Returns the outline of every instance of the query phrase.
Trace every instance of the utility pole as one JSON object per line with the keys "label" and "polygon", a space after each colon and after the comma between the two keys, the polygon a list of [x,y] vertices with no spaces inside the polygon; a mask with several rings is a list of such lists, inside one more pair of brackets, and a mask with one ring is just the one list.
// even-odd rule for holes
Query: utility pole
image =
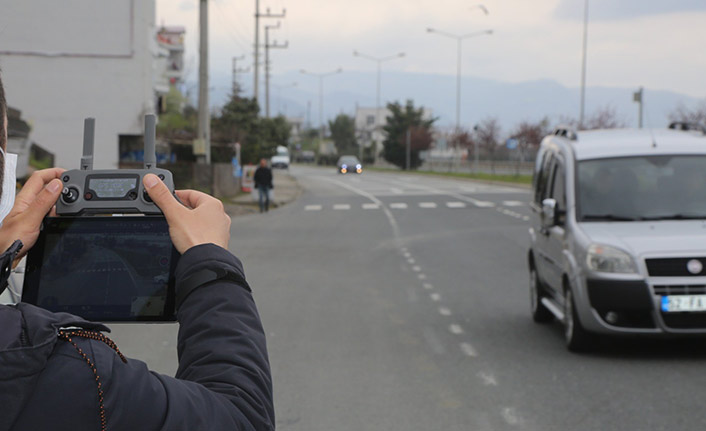
{"label": "utility pole", "polygon": [[412,128],[408,127],[406,134],[406,170],[409,171],[411,166],[411,129]]}
{"label": "utility pole", "polygon": [[242,55],[238,57],[233,57],[232,62],[232,90],[233,96],[237,95],[239,87],[237,80],[237,73],[245,73],[249,71],[249,67],[245,68],[237,68],[237,61],[245,59],[245,55]]}
{"label": "utility pole", "polygon": [[259,94],[259,51],[260,47],[259,38],[259,22],[260,18],[285,18],[286,14],[286,9],[283,9],[280,14],[272,14],[268,8],[265,14],[260,14],[259,9],[259,0],[255,0],[255,27],[254,50],[254,63],[253,67],[254,73],[253,98],[257,101]]}
{"label": "utility pole", "polygon": [[639,106],[638,128],[643,128],[643,87],[639,87],[638,91],[633,94],[634,103],[635,102],[637,102]]}
{"label": "utility pole", "polygon": [[199,48],[199,78],[198,121],[197,140],[199,140],[205,154],[198,156],[199,162],[209,164],[211,163],[210,146],[210,121],[208,95],[208,0],[200,0],[200,25],[199,29],[200,33]]}
{"label": "utility pole", "polygon": [[586,72],[587,43],[588,18],[588,14],[589,8],[588,0],[585,0],[584,15],[583,47],[582,56],[581,88],[580,104],[579,125],[579,130],[583,129],[584,124],[585,110],[585,94]]}
{"label": "utility pole", "polygon": [[269,83],[270,73],[270,69],[269,50],[272,48],[286,49],[288,46],[288,40],[284,44],[278,45],[276,39],[271,45],[269,42],[269,30],[281,28],[279,20],[276,25],[271,25],[265,26],[265,108],[266,118],[270,118],[270,100],[269,91],[270,87]]}

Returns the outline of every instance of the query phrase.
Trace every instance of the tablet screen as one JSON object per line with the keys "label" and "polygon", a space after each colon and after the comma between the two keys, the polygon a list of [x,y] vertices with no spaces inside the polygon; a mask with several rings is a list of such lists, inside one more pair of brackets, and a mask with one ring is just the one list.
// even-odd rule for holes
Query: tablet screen
{"label": "tablet screen", "polygon": [[172,244],[166,221],[162,216],[147,216],[127,217],[66,217],[46,218],[37,243],[29,252],[23,290],[22,301],[37,305],[50,311],[72,313],[88,320],[105,321],[175,321],[174,304],[174,270],[179,256]]}

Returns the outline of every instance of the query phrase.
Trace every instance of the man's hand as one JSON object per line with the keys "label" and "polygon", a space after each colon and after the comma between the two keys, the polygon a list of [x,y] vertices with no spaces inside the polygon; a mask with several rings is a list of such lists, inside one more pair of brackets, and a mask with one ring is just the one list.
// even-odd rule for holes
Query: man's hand
{"label": "man's hand", "polygon": [[213,243],[227,250],[230,237],[230,229],[231,219],[225,212],[222,202],[202,192],[191,190],[182,190],[176,191],[177,196],[186,206],[182,205],[174,198],[165,184],[156,175],[148,174],[143,178],[143,183],[150,197],[163,212],[167,220],[172,241],[177,250],[182,254],[195,245]]}
{"label": "man's hand", "polygon": [[54,206],[61,192],[62,184],[60,177],[65,170],[60,168],[52,168],[34,172],[16,197],[14,206],[2,223],[0,230],[0,252],[4,251],[17,239],[21,240],[24,246],[16,259],[22,258],[35,243],[38,237],[43,218],[49,213],[55,211]]}

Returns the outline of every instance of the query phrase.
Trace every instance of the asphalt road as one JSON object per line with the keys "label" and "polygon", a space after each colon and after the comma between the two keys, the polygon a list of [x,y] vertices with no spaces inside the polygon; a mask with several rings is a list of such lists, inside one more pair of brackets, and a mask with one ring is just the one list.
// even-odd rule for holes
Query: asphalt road
{"label": "asphalt road", "polygon": [[[238,217],[233,220],[231,250],[243,260],[267,333],[274,380],[278,430],[672,430],[703,429],[706,424],[704,409],[706,343],[699,341],[607,340],[591,354],[575,355],[564,349],[560,324],[535,325],[529,315],[526,259],[529,191],[521,189],[442,178],[371,172],[358,176],[341,176],[331,169],[292,167],[292,171],[305,189],[299,200],[269,213]],[[175,325],[116,325],[114,337],[125,354],[142,359],[159,372],[172,373],[176,370]]]}

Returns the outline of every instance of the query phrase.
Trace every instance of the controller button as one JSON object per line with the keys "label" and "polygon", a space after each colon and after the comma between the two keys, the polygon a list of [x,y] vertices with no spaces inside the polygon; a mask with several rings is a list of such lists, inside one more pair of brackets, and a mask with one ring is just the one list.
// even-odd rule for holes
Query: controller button
{"label": "controller button", "polygon": [[158,177],[162,180],[166,179],[165,178],[164,174],[159,174]]}
{"label": "controller button", "polygon": [[86,200],[90,200],[94,197],[93,196],[91,192],[86,192],[84,196],[84,197]]}
{"label": "controller button", "polygon": [[70,178],[68,175],[64,175],[66,176],[63,176],[62,180],[64,181],[62,182],[67,182],[71,179]]}
{"label": "controller button", "polygon": [[143,199],[149,203],[151,203],[153,202],[146,190],[144,191],[143,192]]}
{"label": "controller button", "polygon": [[68,188],[69,187],[65,187],[62,191],[62,196],[61,196],[63,201],[68,204],[75,202],[78,198],[79,195],[78,190],[72,187]]}
{"label": "controller button", "polygon": [[130,200],[135,200],[137,197],[137,193],[133,190],[134,191],[130,191],[127,195]]}

